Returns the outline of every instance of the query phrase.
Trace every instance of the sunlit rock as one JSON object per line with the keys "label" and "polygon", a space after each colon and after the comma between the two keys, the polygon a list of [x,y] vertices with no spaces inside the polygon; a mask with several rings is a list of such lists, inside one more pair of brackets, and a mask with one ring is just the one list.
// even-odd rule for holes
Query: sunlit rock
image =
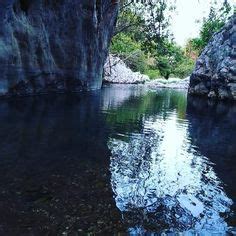
{"label": "sunlit rock", "polygon": [[149,82],[146,85],[150,88],[152,89],[161,88],[180,89],[184,89],[186,90],[188,89],[190,80],[188,76],[187,78],[183,79],[175,78],[171,78],[167,80],[165,79],[159,79],[153,80]]}
{"label": "sunlit rock", "polygon": [[139,72],[133,72],[125,63],[121,58],[111,55],[109,55],[104,68],[104,82],[112,83],[129,84],[135,84],[144,83],[147,81],[149,81],[149,77],[146,75],[144,75]]}

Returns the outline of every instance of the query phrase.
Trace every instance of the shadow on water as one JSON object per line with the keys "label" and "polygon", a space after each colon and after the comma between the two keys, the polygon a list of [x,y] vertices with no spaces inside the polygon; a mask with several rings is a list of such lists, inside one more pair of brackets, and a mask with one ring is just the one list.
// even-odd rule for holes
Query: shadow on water
{"label": "shadow on water", "polygon": [[101,94],[99,92],[90,94],[83,94],[76,96],[56,96],[32,98],[5,101],[0,103],[0,151],[1,155],[0,164],[0,176],[1,180],[0,187],[0,235],[61,235],[65,232],[105,232],[115,231],[119,229],[120,214],[115,206],[113,195],[110,185],[109,160],[110,153],[107,147],[107,136],[106,125],[100,112],[100,100]]}
{"label": "shadow on water", "polygon": [[106,86],[102,91],[71,96],[62,95],[4,101],[0,101],[0,178],[0,234],[11,235],[75,235],[92,232],[106,234],[127,232],[133,235],[148,233],[172,232],[205,233],[214,232],[223,235],[231,226],[235,226],[235,216],[233,212],[236,191],[233,182],[235,178],[236,132],[235,115],[236,109],[234,105],[218,104],[209,104],[205,101],[194,99],[187,101],[185,92],[165,90],[153,91],[146,90],[144,86],[116,86]]}
{"label": "shadow on water", "polygon": [[[202,155],[206,156],[214,165],[214,169],[217,175],[222,182],[227,194],[234,202],[233,208],[235,213],[236,191],[235,183],[236,175],[235,167],[236,169],[236,119],[235,121],[236,113],[236,104],[231,103],[231,104],[223,102],[207,101],[200,98],[189,98],[187,113],[187,117],[189,121],[189,130],[191,143],[198,148]],[[230,223],[235,226],[236,224],[236,219],[235,215],[230,219]]]}

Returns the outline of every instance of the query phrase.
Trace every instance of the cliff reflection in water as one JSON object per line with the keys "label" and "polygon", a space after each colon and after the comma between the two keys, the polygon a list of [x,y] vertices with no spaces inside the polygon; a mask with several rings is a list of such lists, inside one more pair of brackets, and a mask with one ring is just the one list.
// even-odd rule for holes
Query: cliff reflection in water
{"label": "cliff reflection in water", "polygon": [[[181,113],[179,109],[186,109],[186,103],[178,108],[179,100],[183,99],[183,95],[179,94],[174,98],[175,104],[171,102],[175,94],[168,92],[166,93],[160,107],[158,104],[149,103],[149,111],[154,110],[159,107],[158,112],[153,112],[153,114],[146,112],[142,120],[142,129],[135,132],[125,132],[119,136],[111,137],[108,143],[109,148],[112,154],[110,168],[112,174],[111,181],[112,187],[115,194],[116,205],[122,213],[124,220],[129,226],[129,232],[134,234],[146,232],[146,230],[155,232],[164,230],[173,231],[184,231],[205,233],[225,233],[228,229],[228,225],[225,220],[230,211],[233,201],[226,194],[221,181],[216,174],[211,160],[196,146],[201,138],[196,135],[200,131],[214,134],[214,125],[209,126],[203,121],[214,124],[214,110],[206,117],[194,114],[193,103],[196,100],[191,100],[188,105],[188,110],[187,117],[178,115]],[[226,147],[217,136],[213,136],[216,140],[211,140],[212,137],[208,137],[208,150],[214,149],[217,144],[217,140],[223,151]],[[220,132],[223,123],[218,122],[217,130]],[[191,122],[197,122],[197,127],[192,126]],[[233,138],[233,130],[227,134]],[[227,144],[233,146],[233,139]],[[201,111],[201,103],[199,107]]]}
{"label": "cliff reflection in water", "polygon": [[53,95],[0,101],[0,213],[0,235],[103,235],[126,234],[127,229],[135,235],[139,232],[149,232],[160,233],[166,231],[198,231],[205,235],[208,230],[211,236],[214,231],[221,235],[228,230],[228,226],[235,226],[234,204],[231,199],[236,200],[236,188],[234,182],[236,178],[235,168],[236,164],[236,105],[212,104],[196,99],[190,100],[187,105],[186,92],[170,90],[149,91],[143,86],[113,85],[104,87],[101,91],[71,95]]}

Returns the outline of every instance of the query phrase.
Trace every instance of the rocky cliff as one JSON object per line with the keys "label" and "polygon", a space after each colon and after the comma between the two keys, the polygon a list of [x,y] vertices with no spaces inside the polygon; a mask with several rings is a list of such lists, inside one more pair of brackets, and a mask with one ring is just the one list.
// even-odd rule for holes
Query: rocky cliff
{"label": "rocky cliff", "polygon": [[110,0],[20,0],[4,0],[0,2],[0,95],[26,95],[53,92],[77,91],[83,89],[96,89],[101,87],[103,68],[116,19],[118,10],[118,1]]}
{"label": "rocky cliff", "polygon": [[209,98],[226,99],[236,100],[236,14],[234,14],[229,21],[223,28],[222,30],[214,35],[212,39],[202,53],[196,63],[195,69],[191,76],[190,81],[189,94],[208,96]]}

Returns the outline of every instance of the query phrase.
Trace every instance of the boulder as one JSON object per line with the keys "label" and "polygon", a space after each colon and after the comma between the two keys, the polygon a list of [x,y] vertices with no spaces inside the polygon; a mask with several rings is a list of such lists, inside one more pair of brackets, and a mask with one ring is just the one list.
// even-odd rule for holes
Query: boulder
{"label": "boulder", "polygon": [[189,93],[191,95],[199,95],[204,96],[209,98],[213,98],[223,100],[225,99],[236,100],[236,14],[234,14],[220,32],[216,33],[203,51],[198,59],[194,70],[190,78]]}
{"label": "boulder", "polygon": [[142,84],[150,80],[148,76],[144,75],[139,72],[133,72],[125,63],[122,59],[117,56],[113,55],[110,54],[105,64],[104,69],[104,82],[107,83],[129,84]]}

